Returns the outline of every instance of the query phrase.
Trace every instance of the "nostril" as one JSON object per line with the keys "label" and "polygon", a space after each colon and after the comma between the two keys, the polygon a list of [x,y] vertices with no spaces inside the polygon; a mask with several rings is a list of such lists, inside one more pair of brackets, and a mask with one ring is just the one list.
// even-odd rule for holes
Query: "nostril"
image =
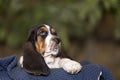
{"label": "nostril", "polygon": [[58,44],[59,44],[61,40],[59,39],[61,38],[53,38],[54,41]]}

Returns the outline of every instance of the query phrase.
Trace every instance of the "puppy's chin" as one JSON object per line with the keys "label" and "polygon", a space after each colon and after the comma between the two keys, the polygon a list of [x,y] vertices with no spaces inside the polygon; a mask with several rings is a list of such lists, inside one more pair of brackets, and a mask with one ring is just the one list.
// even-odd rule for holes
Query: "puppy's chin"
{"label": "puppy's chin", "polygon": [[51,51],[51,53],[53,56],[57,56],[59,52],[59,49],[55,49]]}
{"label": "puppy's chin", "polygon": [[55,45],[53,46],[52,46],[46,49],[44,55],[45,56],[50,56],[48,55],[57,56],[59,53],[60,49],[60,45]]}
{"label": "puppy's chin", "polygon": [[43,56],[45,57],[48,56],[52,55],[53,56],[57,56],[59,53],[60,49],[55,49],[51,50],[46,50]]}

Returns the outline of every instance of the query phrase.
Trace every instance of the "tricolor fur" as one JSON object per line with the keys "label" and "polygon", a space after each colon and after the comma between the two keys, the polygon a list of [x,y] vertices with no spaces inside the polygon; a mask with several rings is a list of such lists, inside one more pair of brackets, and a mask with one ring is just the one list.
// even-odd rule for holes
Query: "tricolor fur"
{"label": "tricolor fur", "polygon": [[69,58],[68,57],[63,51],[61,47],[61,41],[58,35],[57,34],[56,30],[52,27],[48,25],[44,24],[42,25],[38,25],[34,27],[30,30],[28,38],[26,42],[23,47],[23,56],[21,56],[20,61],[20,63],[21,67],[22,67],[29,73],[36,75],[49,75],[50,71],[49,67],[50,68],[62,68],[69,73],[74,74],[78,73],[80,71],[81,67],[80,63],[76,62],[77,61],[72,60]]}

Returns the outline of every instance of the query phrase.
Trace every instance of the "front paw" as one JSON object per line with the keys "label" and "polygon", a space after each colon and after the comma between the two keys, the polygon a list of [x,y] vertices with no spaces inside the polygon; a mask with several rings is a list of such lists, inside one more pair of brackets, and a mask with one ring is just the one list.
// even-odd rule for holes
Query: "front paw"
{"label": "front paw", "polygon": [[81,67],[80,63],[77,62],[72,60],[65,60],[65,62],[62,66],[64,70],[71,74],[76,74],[81,70],[82,66]]}

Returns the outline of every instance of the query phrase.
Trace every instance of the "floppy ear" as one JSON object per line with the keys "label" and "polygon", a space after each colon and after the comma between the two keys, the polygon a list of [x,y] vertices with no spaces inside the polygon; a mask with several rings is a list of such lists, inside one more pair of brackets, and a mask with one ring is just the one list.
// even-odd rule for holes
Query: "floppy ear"
{"label": "floppy ear", "polygon": [[49,75],[50,71],[50,70],[45,62],[43,58],[40,54],[41,53],[39,53],[35,50],[34,49],[34,48],[31,42],[26,42],[23,48],[23,68],[29,73],[36,75]]}
{"label": "floppy ear", "polygon": [[35,43],[37,36],[36,32],[37,28],[33,28],[29,31],[31,32],[29,33],[27,42],[24,44],[23,49],[23,68],[29,73],[36,75],[49,75],[50,71],[50,70],[45,62],[43,57],[42,57],[40,53],[37,52],[35,47]]}
{"label": "floppy ear", "polygon": [[37,33],[36,32],[39,27],[32,27],[30,31],[29,29],[29,33],[28,36],[27,41],[31,42],[33,45],[34,47],[34,44],[37,38]]}

